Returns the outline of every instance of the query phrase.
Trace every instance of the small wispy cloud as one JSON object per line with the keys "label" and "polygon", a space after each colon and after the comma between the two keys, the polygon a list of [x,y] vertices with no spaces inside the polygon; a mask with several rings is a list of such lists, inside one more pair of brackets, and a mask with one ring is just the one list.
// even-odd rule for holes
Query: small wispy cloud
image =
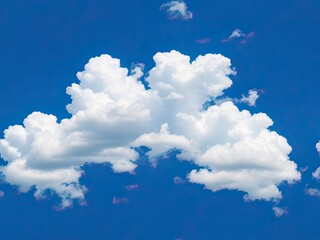
{"label": "small wispy cloud", "polygon": [[316,197],[320,197],[320,190],[316,188],[305,188],[304,190],[306,194],[312,196]]}
{"label": "small wispy cloud", "polygon": [[246,105],[253,107],[251,106],[256,106],[256,102],[260,95],[259,94],[260,90],[252,89],[248,91],[248,95],[246,95],[242,94],[242,96],[239,100],[239,98],[231,98],[227,96],[226,97],[214,99],[214,103],[217,105],[220,105],[225,102],[231,101],[235,103],[241,103],[248,104]]}
{"label": "small wispy cloud", "polygon": [[123,203],[127,203],[128,201],[129,200],[125,197],[121,198],[115,197],[113,197],[113,204],[115,205]]}
{"label": "small wispy cloud", "polygon": [[130,185],[124,186],[124,188],[128,191],[132,191],[140,187],[139,186],[138,184],[132,184]]}
{"label": "small wispy cloud", "polygon": [[[319,180],[320,178],[320,167],[318,167],[312,174],[313,177]],[[315,148],[316,146],[316,149],[320,155],[320,140],[317,144],[316,142]]]}
{"label": "small wispy cloud", "polygon": [[304,166],[306,167],[300,167],[299,170],[301,172],[306,172],[308,170],[308,166]]}
{"label": "small wispy cloud", "polygon": [[274,207],[272,208],[274,212],[276,217],[280,217],[286,214],[288,214],[287,208]]}
{"label": "small wispy cloud", "polygon": [[254,37],[254,32],[250,32],[246,34],[242,32],[239,28],[236,28],[230,35],[229,37],[222,40],[223,43],[233,41],[231,40],[237,39],[241,39],[240,43],[243,44],[244,44],[248,41],[247,40]]}
{"label": "small wispy cloud", "polygon": [[241,99],[237,100],[242,103],[246,103],[249,106],[254,106],[256,105],[256,101],[259,97],[258,91],[253,89],[251,89],[250,91],[249,89],[248,96],[242,95]]}
{"label": "small wispy cloud", "polygon": [[212,40],[209,38],[204,38],[196,40],[196,43],[201,44],[205,44],[210,42]]}
{"label": "small wispy cloud", "polygon": [[174,183],[177,184],[184,184],[185,183],[185,179],[184,181],[181,177],[178,176],[175,176],[173,179]]}
{"label": "small wispy cloud", "polygon": [[178,19],[187,20],[192,19],[193,15],[194,14],[190,11],[189,11],[185,2],[181,0],[174,0],[176,1],[172,1],[165,3],[164,3],[160,6],[160,10],[165,11],[166,11],[167,15],[169,19]]}
{"label": "small wispy cloud", "polygon": [[253,33],[255,32],[251,32],[247,34],[245,34],[244,38],[240,43],[240,44],[244,44],[247,43],[248,39],[253,38],[255,34]]}
{"label": "small wispy cloud", "polygon": [[312,174],[313,177],[317,179],[320,179],[320,167],[318,167]]}

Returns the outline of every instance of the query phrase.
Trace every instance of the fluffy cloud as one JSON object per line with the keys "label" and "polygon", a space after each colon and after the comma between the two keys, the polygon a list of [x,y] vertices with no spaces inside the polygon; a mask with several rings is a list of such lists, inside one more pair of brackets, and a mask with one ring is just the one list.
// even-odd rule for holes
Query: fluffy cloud
{"label": "fluffy cloud", "polygon": [[156,107],[156,95],[150,91],[146,91],[143,85],[137,80],[142,75],[136,68],[132,75],[128,75],[128,70],[120,67],[120,61],[105,54],[96,58],[92,58],[86,66],[84,71],[77,74],[80,83],[67,88],[67,93],[71,96],[72,102],[67,107],[68,112],[72,114],[71,118],[58,122],[56,117],[38,112],[31,113],[24,121],[22,125],[10,126],[4,133],[4,139],[0,140],[0,150],[2,158],[9,163],[1,169],[7,182],[19,186],[20,190],[24,192],[29,190],[34,185],[36,189],[35,196],[40,198],[47,189],[55,191],[62,199],[62,207],[66,207],[72,204],[73,199],[83,200],[86,189],[78,183],[82,172],[81,167],[86,163],[109,163],[115,172],[133,172],[136,166],[134,162],[139,155],[127,144],[147,130],[150,119],[150,104]]}
{"label": "fluffy cloud", "polygon": [[[55,116],[37,112],[30,114],[21,125],[11,126],[4,131],[4,138],[0,140],[0,152],[7,165],[1,167],[1,172],[8,183],[18,186],[23,193],[35,187],[35,198],[43,197],[47,191],[54,191],[62,200],[61,207],[69,207],[75,199],[83,202],[86,189],[79,181],[82,174],[82,165],[89,163],[108,163],[115,172],[134,172],[138,155],[133,147],[146,146],[151,149],[147,154],[151,160],[155,161],[172,149],[179,149],[178,158],[195,162],[199,167],[188,174],[189,182],[201,184],[213,191],[224,189],[246,191],[245,199],[281,199],[281,193],[277,186],[284,181],[291,183],[300,179],[300,174],[296,169],[297,165],[288,158],[291,148],[284,137],[268,129],[274,123],[265,113],[251,114],[247,110],[240,111],[233,102],[228,101],[221,104],[204,107],[205,103],[220,96],[233,84],[229,76],[234,74],[229,59],[219,54],[207,54],[190,61],[190,57],[175,51],[165,53],[158,53],[154,55],[155,66],[150,70],[146,79],[151,89],[146,89],[139,79],[143,76],[143,65],[134,65],[131,73],[125,68],[121,68],[119,60],[106,55],[90,59],[84,70],[76,75],[80,81],[67,88],[67,94],[71,95],[72,102],[66,106],[72,117],[59,121]],[[248,95],[244,101],[254,103],[254,94]]]}
{"label": "fluffy cloud", "polygon": [[192,12],[188,10],[187,6],[185,2],[181,0],[175,0],[177,1],[172,1],[165,3],[162,4],[160,8],[160,10],[166,11],[169,18],[170,19],[178,19],[187,20],[192,18],[193,16]]}
{"label": "fluffy cloud", "polygon": [[188,178],[191,182],[203,184],[209,189],[213,191],[224,189],[239,190],[247,192],[246,199],[263,199],[268,200],[281,198],[281,193],[277,187],[281,182],[286,181],[290,183],[300,179],[300,174],[296,169],[296,164],[288,159],[288,155],[291,149],[286,140],[275,132],[267,129],[272,125],[271,119],[266,115],[262,113],[251,115],[247,110],[241,111],[231,102],[226,102],[218,106],[212,106],[205,112],[201,112],[197,117],[189,115],[183,114],[178,115],[183,123],[183,130],[188,137],[198,143],[199,148],[188,153],[193,155],[196,163],[205,168],[191,171]]}

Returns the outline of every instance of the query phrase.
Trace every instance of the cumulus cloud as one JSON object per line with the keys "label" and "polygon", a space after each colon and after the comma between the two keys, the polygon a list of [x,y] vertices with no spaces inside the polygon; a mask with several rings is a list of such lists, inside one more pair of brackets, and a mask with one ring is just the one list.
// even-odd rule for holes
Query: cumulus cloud
{"label": "cumulus cloud", "polygon": [[[291,147],[287,143],[286,139],[274,132],[267,129],[272,125],[272,121],[266,114],[260,113],[252,115],[246,110],[240,111],[232,102],[227,102],[217,106],[213,106],[203,113],[197,118],[185,116],[185,120],[191,121],[187,124],[191,131],[202,131],[198,140],[200,149],[195,161],[198,165],[205,167],[199,170],[194,170],[188,175],[191,182],[203,184],[209,189],[213,191],[217,191],[223,189],[239,190],[247,192],[245,199],[249,200],[262,199],[268,200],[281,198],[281,193],[277,187],[281,182],[286,181],[290,183],[300,179],[300,174],[296,169],[296,164],[288,159],[288,155],[291,151]],[[192,130],[192,123],[194,126]]]}
{"label": "cumulus cloud", "polygon": [[286,208],[274,207],[273,206],[273,210],[274,212],[276,217],[280,217],[286,214],[288,214],[288,212]]}
{"label": "cumulus cloud", "polygon": [[189,11],[185,2],[181,0],[175,0],[177,1],[172,1],[165,3],[162,4],[159,10],[166,11],[167,14],[169,19],[177,19],[188,20],[192,18],[193,17],[193,13],[190,11]]}
{"label": "cumulus cloud", "polygon": [[232,31],[232,32],[229,36],[229,37],[222,40],[222,42],[229,42],[235,39],[241,39],[240,43],[243,44],[245,44],[247,41],[249,39],[253,37],[254,37],[254,33],[253,32],[249,32],[248,34],[243,33],[239,28],[236,28],[236,29]]}
{"label": "cumulus cloud", "polygon": [[[144,80],[148,82],[150,89],[146,89],[140,80],[143,76],[143,65],[137,63],[131,67],[131,71],[120,66],[120,60],[107,55],[93,58],[85,65],[84,71],[77,73],[79,83],[73,84],[66,89],[72,100],[66,109],[72,116],[59,121],[55,116],[38,112],[32,113],[23,121],[23,125],[11,126],[4,131],[4,138],[0,140],[0,154],[8,164],[0,168],[6,182],[18,186],[21,192],[26,192],[35,187],[35,197],[40,198],[48,191],[53,191],[62,199],[61,208],[71,206],[74,200],[84,201],[84,196],[87,189],[78,181],[83,173],[82,167],[88,163],[108,163],[116,173],[127,172],[134,173],[138,156],[135,147],[146,146],[151,149],[147,154],[151,161],[155,162],[172,149],[179,149],[177,157],[182,160],[194,161],[200,169],[193,170],[187,175],[190,182],[201,184],[213,191],[224,189],[237,190],[246,192],[245,199],[251,200],[258,199],[270,200],[282,198],[278,186],[283,182],[293,183],[301,178],[295,163],[288,158],[291,148],[284,137],[269,129],[274,122],[264,113],[252,114],[246,110],[240,111],[233,102],[227,101],[219,105],[214,105],[203,108],[204,102],[223,96],[225,90],[233,85],[229,75],[234,74],[230,60],[219,54],[206,54],[191,61],[190,57],[175,51],[158,53],[153,57],[155,64]],[[254,102],[248,93],[247,102]]]}
{"label": "cumulus cloud", "polygon": [[75,198],[83,201],[86,188],[80,185],[79,180],[82,174],[81,167],[86,163],[109,163],[115,172],[133,172],[136,166],[135,161],[138,157],[137,153],[127,144],[148,129],[150,117],[149,103],[156,107],[156,96],[150,91],[146,91],[142,83],[137,80],[142,74],[136,66],[132,75],[128,75],[128,70],[120,67],[120,61],[108,55],[103,55],[99,57],[90,59],[83,72],[79,72],[77,76],[80,81],[67,88],[67,93],[71,96],[72,102],[67,107],[68,112],[72,114],[71,119],[64,119],[59,122],[55,116],[37,112],[32,113],[24,120],[23,125],[12,126],[5,130],[4,139],[0,140],[0,150],[2,158],[9,163],[1,168],[6,181],[19,187],[20,191],[26,192],[34,185],[36,189],[35,196],[40,197],[47,189],[54,190],[62,199],[62,207],[70,206]]}

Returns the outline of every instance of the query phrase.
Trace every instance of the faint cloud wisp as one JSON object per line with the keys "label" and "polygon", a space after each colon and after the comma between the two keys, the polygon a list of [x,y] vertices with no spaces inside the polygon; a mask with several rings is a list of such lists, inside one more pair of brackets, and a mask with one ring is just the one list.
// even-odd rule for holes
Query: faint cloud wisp
{"label": "faint cloud wisp", "polygon": [[236,39],[241,39],[240,44],[244,44],[248,41],[247,40],[254,37],[254,32],[250,32],[246,34],[242,32],[239,28],[235,28],[237,29],[233,30],[229,37],[221,40],[221,42],[225,43],[228,42],[232,41]]}
{"label": "faint cloud wisp", "polygon": [[121,198],[115,197],[113,197],[113,202],[111,202],[115,205],[125,203],[129,202],[127,201],[129,200],[125,197]]}
{"label": "faint cloud wisp", "polygon": [[284,215],[288,214],[288,212],[286,208],[274,207],[272,208],[274,212],[276,217],[280,217]]}
{"label": "faint cloud wisp", "polygon": [[188,20],[193,18],[193,13],[190,11],[189,11],[185,2],[180,0],[175,0],[177,1],[172,1],[165,3],[164,3],[160,6],[160,10],[165,11],[166,11],[167,15],[169,19],[177,19]]}
{"label": "faint cloud wisp", "polygon": [[212,40],[209,38],[202,38],[204,39],[200,39],[196,40],[196,43],[201,44],[206,44],[210,42]]}
{"label": "faint cloud wisp", "polygon": [[123,187],[127,190],[125,191],[131,191],[135,190],[139,188],[139,185],[137,184],[133,184],[129,185]]}
{"label": "faint cloud wisp", "polygon": [[178,176],[176,176],[173,178],[174,184],[184,184],[185,183],[185,179],[184,181],[181,177]]}

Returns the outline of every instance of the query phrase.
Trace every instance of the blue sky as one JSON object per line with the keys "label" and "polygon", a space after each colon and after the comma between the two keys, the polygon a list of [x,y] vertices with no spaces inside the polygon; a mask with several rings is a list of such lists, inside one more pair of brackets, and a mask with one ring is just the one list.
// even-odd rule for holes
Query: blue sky
{"label": "blue sky", "polygon": [[[285,176],[282,183],[276,184],[283,196],[280,202],[262,200],[244,201],[245,192],[253,195],[258,189],[245,191],[242,185],[239,191],[222,190],[216,191],[204,190],[204,185],[189,182],[186,176],[194,169],[201,169],[200,160],[184,161],[177,159],[178,151],[172,151],[158,159],[155,167],[142,148],[133,173],[117,167],[116,163],[88,164],[78,164],[83,172],[78,182],[88,190],[84,191],[84,198],[71,197],[72,206],[61,209],[61,195],[49,190],[36,199],[34,195],[42,183],[46,181],[45,177],[24,194],[19,189],[39,170],[48,174],[62,168],[72,158],[74,149],[65,150],[59,166],[46,165],[36,151],[31,153],[31,177],[21,172],[2,172],[3,180],[0,188],[4,195],[0,200],[0,211],[2,215],[0,227],[1,236],[5,239],[244,239],[317,239],[318,230],[320,198],[306,194],[306,189],[320,189],[319,180],[311,175],[320,165],[320,158],[315,146],[320,139],[320,130],[318,65],[320,61],[318,46],[320,39],[320,2],[315,0],[305,1],[255,1],[251,0],[229,1],[193,0],[185,1],[187,8],[187,17],[167,13],[170,5],[162,6],[167,2],[155,0],[119,1],[49,1],[12,1],[2,0],[0,4],[0,35],[1,77],[0,122],[1,132],[15,124],[22,125],[25,118],[31,113],[37,111],[56,116],[59,121],[73,117],[66,109],[71,100],[65,89],[73,83],[80,83],[75,74],[82,71],[90,58],[106,54],[121,60],[121,67],[131,69],[134,63],[143,63],[145,76],[142,80],[165,81],[160,72],[153,73],[149,72],[155,65],[153,57],[156,53],[174,50],[191,57],[191,62],[200,55],[220,53],[229,59],[238,74],[229,76],[233,83],[229,89],[226,85],[222,98],[229,97],[240,110],[247,109],[251,114],[264,112],[275,122],[269,129],[286,138],[292,150],[288,158],[297,164],[297,169],[291,169],[293,183],[287,184]],[[239,100],[251,89],[256,90],[259,96],[254,107]],[[61,151],[49,142],[40,154],[49,153],[49,160],[61,160],[53,156]],[[170,133],[186,136],[175,121],[168,120]],[[176,92],[196,94],[202,90],[186,88],[176,89]],[[226,40],[235,29],[241,29],[243,35]],[[275,206],[287,211],[280,217],[276,217],[273,210]],[[148,129],[141,133],[159,132],[162,123]],[[115,135],[101,141],[116,140],[122,128],[115,128]],[[157,113],[152,97],[142,100],[151,104],[151,111]],[[93,143],[84,150],[83,157],[93,156],[86,153],[97,146]],[[274,159],[266,157],[268,166],[276,165],[277,154]],[[7,166],[8,160],[1,147],[2,165]],[[232,168],[237,168],[237,158],[231,156]],[[182,178],[182,184],[175,184],[173,179],[178,176]],[[139,185],[130,191],[124,186]],[[297,180],[296,170],[301,172],[301,180]],[[178,59],[180,55],[170,54],[169,58]],[[145,124],[139,119],[137,129]],[[129,117],[139,115],[135,110],[132,115],[124,115]],[[177,109],[169,105],[169,109],[176,113]],[[157,117],[166,119],[166,112]],[[125,123],[122,131],[130,130]],[[281,150],[276,148],[276,152],[283,156]],[[133,87],[128,93],[135,94]],[[189,103],[188,97],[182,103]],[[256,147],[255,141],[249,147]],[[75,193],[82,192],[76,188]],[[281,174],[287,173],[279,169]],[[79,124],[83,128],[88,126]]]}

